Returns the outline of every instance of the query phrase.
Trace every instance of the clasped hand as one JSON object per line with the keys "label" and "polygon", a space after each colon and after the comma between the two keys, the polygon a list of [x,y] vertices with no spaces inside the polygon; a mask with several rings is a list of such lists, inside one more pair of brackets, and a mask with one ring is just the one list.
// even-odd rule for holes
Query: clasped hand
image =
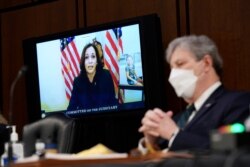
{"label": "clasped hand", "polygon": [[154,138],[158,137],[161,137],[165,139],[169,140],[173,134],[178,128],[178,127],[172,118],[173,114],[173,112],[172,111],[164,112],[160,109],[159,108],[155,108],[155,109],[147,111],[142,120],[142,125],[139,129],[139,132],[142,132],[146,138],[147,140],[151,140],[150,142],[154,142],[152,141]]}

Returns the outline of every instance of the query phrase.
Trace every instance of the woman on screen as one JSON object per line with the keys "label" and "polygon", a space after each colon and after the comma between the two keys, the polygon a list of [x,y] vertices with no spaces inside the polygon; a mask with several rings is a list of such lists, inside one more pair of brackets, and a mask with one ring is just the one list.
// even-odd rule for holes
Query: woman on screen
{"label": "woman on screen", "polygon": [[98,50],[94,44],[88,43],[84,48],[81,55],[80,67],[81,71],[79,75],[74,80],[72,93],[68,108],[67,109],[68,111],[77,110],[100,111],[103,111],[112,109],[117,108],[118,102],[115,96],[114,84],[111,76],[108,70],[104,69],[99,56]]}

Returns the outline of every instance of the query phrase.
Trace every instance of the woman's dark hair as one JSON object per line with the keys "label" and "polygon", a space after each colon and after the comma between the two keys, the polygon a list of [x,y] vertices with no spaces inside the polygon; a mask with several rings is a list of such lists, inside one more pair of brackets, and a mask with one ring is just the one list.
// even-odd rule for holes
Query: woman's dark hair
{"label": "woman's dark hair", "polygon": [[81,73],[86,74],[85,63],[85,54],[87,49],[91,47],[93,47],[95,51],[97,60],[97,64],[96,69],[97,72],[101,70],[103,67],[103,66],[100,59],[99,53],[95,45],[91,43],[90,43],[86,45],[85,46],[83,49],[81,56],[80,65]]}

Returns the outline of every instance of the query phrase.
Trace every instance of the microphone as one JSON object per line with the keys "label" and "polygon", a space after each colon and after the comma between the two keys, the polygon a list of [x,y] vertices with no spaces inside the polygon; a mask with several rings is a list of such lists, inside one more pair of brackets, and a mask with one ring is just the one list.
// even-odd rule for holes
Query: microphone
{"label": "microphone", "polygon": [[13,121],[13,97],[16,84],[21,77],[25,74],[28,69],[29,68],[25,65],[23,66],[22,66],[20,70],[19,70],[17,75],[11,85],[10,93],[9,97],[10,95],[9,104],[9,125],[12,125]]}

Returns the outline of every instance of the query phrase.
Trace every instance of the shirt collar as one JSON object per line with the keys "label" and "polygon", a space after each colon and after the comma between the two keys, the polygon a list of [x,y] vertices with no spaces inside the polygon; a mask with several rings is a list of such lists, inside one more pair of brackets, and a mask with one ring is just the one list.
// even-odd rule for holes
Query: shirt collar
{"label": "shirt collar", "polygon": [[216,82],[212,85],[205,91],[204,91],[200,97],[196,100],[194,104],[196,111],[198,111],[204,103],[209,97],[222,83],[219,81]]}

